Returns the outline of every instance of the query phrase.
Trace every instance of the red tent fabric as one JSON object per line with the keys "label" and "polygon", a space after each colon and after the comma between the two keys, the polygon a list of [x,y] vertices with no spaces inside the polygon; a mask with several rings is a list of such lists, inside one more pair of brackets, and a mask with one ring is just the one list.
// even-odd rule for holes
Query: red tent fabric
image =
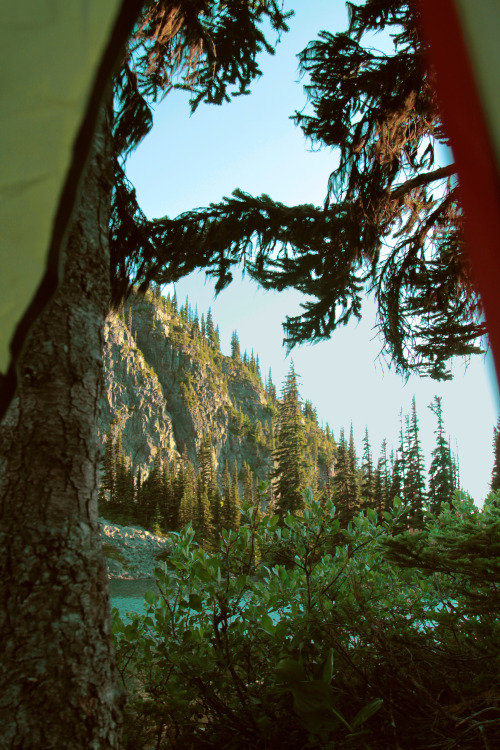
{"label": "red tent fabric", "polygon": [[500,172],[489,120],[485,113],[485,94],[480,85],[480,72],[475,64],[466,40],[466,21],[459,0],[415,0],[421,19],[422,32],[430,44],[430,63],[434,66],[445,128],[449,136],[457,165],[462,200],[465,216],[465,237],[478,289],[482,299],[494,358],[498,382],[500,382],[500,316],[498,271],[500,258]]}

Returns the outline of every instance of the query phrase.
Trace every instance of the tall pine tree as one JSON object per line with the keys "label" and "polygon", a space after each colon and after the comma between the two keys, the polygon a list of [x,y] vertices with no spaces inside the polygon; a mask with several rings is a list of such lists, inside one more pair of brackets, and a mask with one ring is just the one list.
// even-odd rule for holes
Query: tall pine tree
{"label": "tall pine tree", "polygon": [[411,414],[407,419],[406,439],[407,445],[407,453],[406,470],[404,486],[404,500],[406,509],[406,513],[410,527],[415,528],[420,527],[422,520],[422,511],[425,500],[425,477],[424,460],[419,437],[419,429],[415,396],[413,396]]}
{"label": "tall pine tree", "polygon": [[335,466],[335,472],[333,478],[333,492],[336,509],[341,528],[345,527],[351,518],[353,513],[353,509],[350,503],[350,489],[351,485],[350,478],[350,465],[348,449],[344,433],[343,427],[340,432],[339,440],[337,446],[337,450]]}
{"label": "tall pine tree", "polygon": [[282,519],[289,513],[295,513],[303,509],[303,499],[302,494],[305,487],[305,452],[306,442],[303,423],[303,417],[300,406],[296,372],[292,363],[282,389],[282,398],[278,408],[278,419],[275,437],[276,447],[273,455],[275,463],[275,467],[272,474],[275,484],[275,492],[277,500],[277,512]]}
{"label": "tall pine tree", "polygon": [[363,442],[363,452],[361,470],[361,506],[363,510],[375,507],[375,474],[373,466],[373,462],[368,432],[368,428],[366,427]]}
{"label": "tall pine tree", "polygon": [[442,410],[442,397],[435,396],[433,402],[429,405],[429,409],[433,412],[436,417],[437,423],[435,433],[436,439],[436,446],[432,452],[432,458],[429,473],[429,482],[428,499],[430,510],[434,513],[438,514],[444,502],[450,502],[455,486],[453,471],[453,463],[449,443],[445,437]]}

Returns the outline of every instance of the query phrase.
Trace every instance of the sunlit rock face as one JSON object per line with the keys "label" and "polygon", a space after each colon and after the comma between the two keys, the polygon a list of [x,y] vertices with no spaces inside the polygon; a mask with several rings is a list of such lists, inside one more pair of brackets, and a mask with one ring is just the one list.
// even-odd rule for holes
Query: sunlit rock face
{"label": "sunlit rock face", "polygon": [[146,475],[159,452],[165,457],[173,458],[184,452],[196,467],[198,450],[204,434],[211,433],[219,470],[227,460],[232,468],[235,460],[240,471],[246,461],[260,479],[266,479],[272,464],[271,451],[271,404],[259,378],[240,362],[236,362],[212,348],[199,335],[193,334],[193,326],[149,294],[144,298],[133,297],[120,313],[111,313],[106,321],[104,358],[105,388],[101,404],[101,434],[103,453],[106,435],[111,427],[114,434],[121,433],[124,453],[135,469]]}

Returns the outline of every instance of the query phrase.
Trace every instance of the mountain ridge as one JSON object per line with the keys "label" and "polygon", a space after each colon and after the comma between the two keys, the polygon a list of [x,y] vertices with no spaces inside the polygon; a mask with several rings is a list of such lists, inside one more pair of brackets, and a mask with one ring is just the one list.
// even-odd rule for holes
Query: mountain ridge
{"label": "mountain ridge", "polygon": [[[188,301],[178,311],[176,298],[165,297],[157,289],[148,291],[142,296],[134,293],[120,309],[109,314],[105,326],[104,367],[105,387],[101,401],[100,435],[104,462],[107,441],[119,441],[124,458],[138,482],[147,477],[156,461],[163,459],[176,462],[188,460],[198,469],[198,456],[204,439],[210,435],[219,481],[225,466],[236,466],[240,482],[250,469],[257,484],[269,479],[274,466],[274,431],[277,423],[280,403],[270,377],[263,385],[257,356],[240,355],[236,331],[233,335],[231,356],[223,355],[220,349],[218,330],[215,326],[210,311],[199,319],[197,311],[193,313]],[[321,486],[333,472],[334,440],[320,428],[312,405],[307,402],[303,419],[309,453],[310,472]]]}

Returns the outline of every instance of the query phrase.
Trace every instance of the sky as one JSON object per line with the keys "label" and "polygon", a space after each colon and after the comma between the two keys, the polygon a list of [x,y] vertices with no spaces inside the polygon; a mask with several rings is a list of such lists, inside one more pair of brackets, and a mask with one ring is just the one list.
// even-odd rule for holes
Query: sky
{"label": "sky", "polygon": [[[362,318],[335,332],[329,341],[295,348],[288,358],[282,344],[284,319],[300,312],[301,293],[291,291],[279,293],[265,292],[249,279],[236,280],[215,299],[213,283],[198,272],[175,284],[180,303],[188,296],[191,306],[203,314],[211,307],[215,323],[220,327],[222,352],[229,354],[232,330],[237,330],[241,349],[258,354],[264,378],[270,367],[278,392],[292,361],[299,378],[301,399],[313,402],[321,422],[329,425],[337,439],[342,426],[348,434],[352,422],[358,456],[362,454],[362,440],[367,426],[375,462],[383,439],[387,438],[389,451],[398,444],[399,413],[408,414],[415,394],[426,467],[435,444],[435,418],[428,408],[435,395],[441,396],[445,425],[454,451],[458,452],[462,486],[480,506],[488,492],[493,462],[493,429],[500,411],[498,392],[491,357],[475,356],[466,368],[462,360],[453,364],[454,381],[443,383],[413,376],[406,383],[378,358],[382,345],[375,330],[376,310],[371,299],[365,301]],[[203,105],[190,117],[187,92],[172,92],[155,108],[154,127],[127,162],[127,175],[136,188],[139,203],[148,217],[175,216],[185,211],[219,201],[237,188],[256,196],[265,193],[286,204],[311,203],[322,206],[329,176],[337,163],[335,153],[328,150],[314,151],[289,117],[305,106],[304,81],[299,80],[296,55],[323,29],[334,33],[347,29],[347,14],[343,0],[302,0],[295,3],[295,17],[290,20],[290,32],[282,37],[274,56],[263,54],[259,61],[264,76],[253,83],[250,96],[237,97],[221,107]]]}

